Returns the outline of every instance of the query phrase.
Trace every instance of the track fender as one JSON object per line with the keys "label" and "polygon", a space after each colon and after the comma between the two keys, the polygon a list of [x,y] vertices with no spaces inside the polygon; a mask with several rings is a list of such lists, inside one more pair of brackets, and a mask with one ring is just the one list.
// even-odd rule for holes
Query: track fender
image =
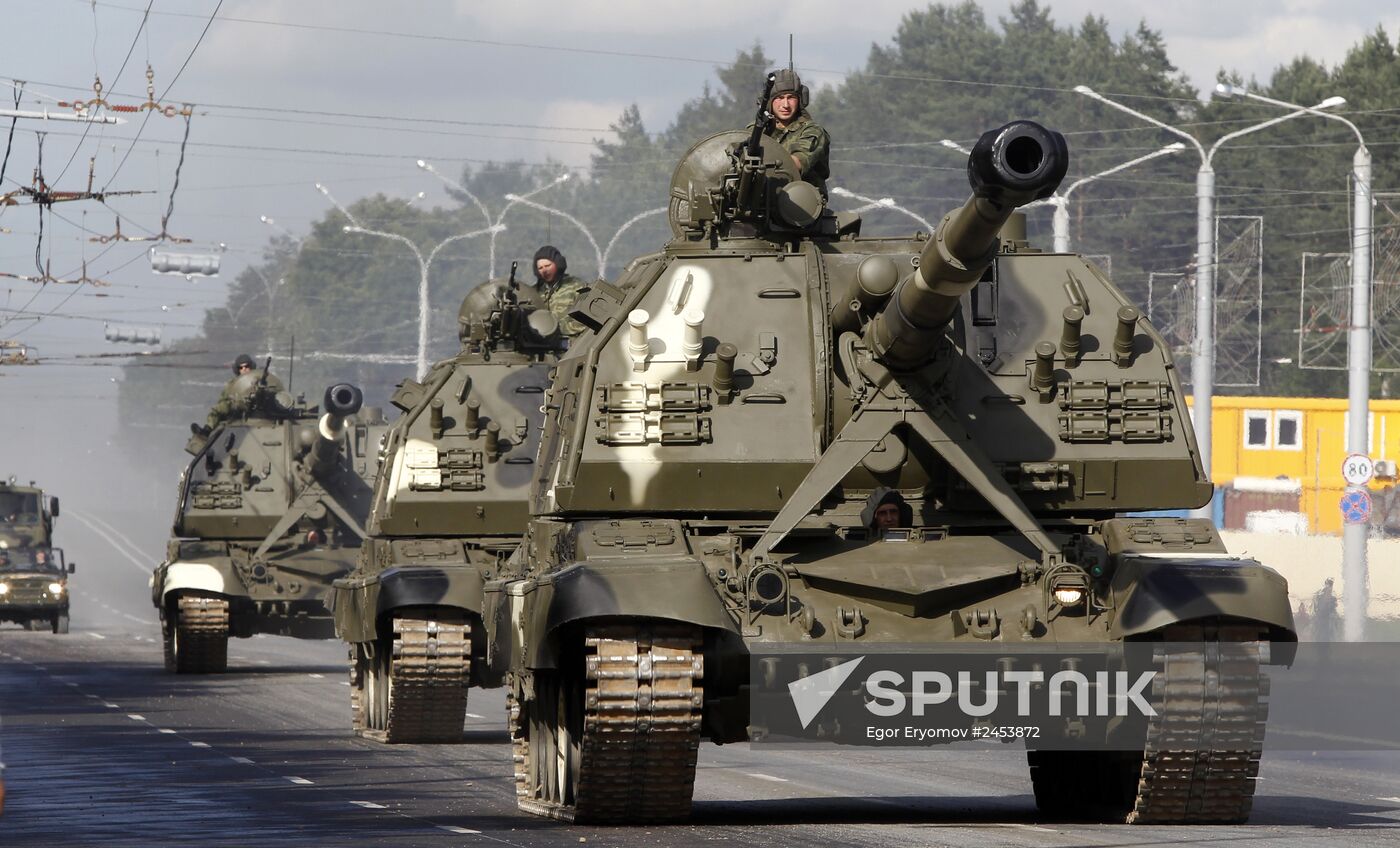
{"label": "track fender", "polygon": [[372,641],[377,635],[377,623],[382,616],[396,609],[431,606],[459,608],[479,616],[483,607],[483,576],[478,568],[470,564],[447,565],[394,565],[376,574],[365,577],[352,576],[335,581],[333,611],[337,633],[341,639],[350,642]]}
{"label": "track fender", "polygon": [[1111,581],[1111,593],[1115,611],[1110,634],[1117,639],[1148,633],[1178,622],[1209,618],[1226,618],[1258,622],[1269,627],[1271,641],[1296,642],[1297,636],[1287,592],[1287,581],[1277,572],[1251,559],[1219,555],[1195,556],[1126,554],[1119,556]]}
{"label": "track fender", "polygon": [[585,560],[541,578],[512,610],[519,650],[527,667],[552,667],[555,663],[553,635],[567,626],[611,618],[644,619],[679,622],[738,633],[738,628],[712,584],[702,563],[690,558],[646,560],[630,559],[611,561]]}
{"label": "track fender", "polygon": [[152,579],[153,599],[156,606],[162,609],[172,594],[187,591],[196,592],[202,595],[225,596],[231,591],[237,591],[242,587],[230,560],[221,557],[194,561],[179,560],[163,563],[157,569]]}

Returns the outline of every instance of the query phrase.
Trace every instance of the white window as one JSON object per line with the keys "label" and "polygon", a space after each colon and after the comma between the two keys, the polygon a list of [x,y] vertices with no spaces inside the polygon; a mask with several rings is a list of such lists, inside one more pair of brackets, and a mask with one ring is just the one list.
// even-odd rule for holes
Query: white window
{"label": "white window", "polygon": [[1300,451],[1303,445],[1303,415],[1301,411],[1293,410],[1278,410],[1274,416],[1274,447],[1279,450]]}
{"label": "white window", "polygon": [[1270,412],[1266,410],[1244,410],[1244,432],[1243,436],[1244,448],[1250,450],[1269,450],[1272,446],[1272,417]]}

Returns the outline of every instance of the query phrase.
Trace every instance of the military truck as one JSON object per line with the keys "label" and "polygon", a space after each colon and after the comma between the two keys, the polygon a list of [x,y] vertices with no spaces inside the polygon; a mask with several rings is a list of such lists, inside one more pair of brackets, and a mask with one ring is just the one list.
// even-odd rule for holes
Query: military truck
{"label": "military truck", "polygon": [[517,285],[514,264],[509,278],[479,285],[464,299],[459,315],[460,353],[435,364],[422,381],[404,380],[390,401],[403,412],[389,430],[358,568],[335,584],[335,618],[338,635],[350,644],[350,674],[353,729],[361,735],[389,743],[460,741],[469,686],[499,686],[502,678],[480,662],[485,644],[481,623],[483,583],[497,576],[502,561],[516,549],[528,520],[527,497],[544,416],[543,400],[551,369],[564,344],[555,320],[532,286]]}
{"label": "military truck", "polygon": [[[673,242],[627,267],[626,295],[593,307],[602,327],[560,361],[543,404],[547,410],[526,538],[506,573],[486,584],[490,661],[508,668],[517,793],[522,810],[567,819],[623,823],[680,820],[689,814],[699,743],[744,741],[750,728],[751,657],[787,643],[867,650],[890,644],[1157,645],[1163,671],[1152,697],[1157,713],[1130,750],[1030,750],[1036,801],[1046,812],[1135,822],[1240,821],[1248,816],[1260,755],[1270,646],[1296,641],[1284,580],[1269,567],[1228,554],[1207,521],[1118,517],[1125,512],[1200,507],[1211,498],[1176,369],[1162,337],[1098,268],[1077,255],[1040,252],[1009,228],[1017,207],[1053,193],[1069,166],[1064,137],[1026,121],[984,133],[968,159],[972,197],[929,233],[903,238],[862,237],[857,217],[828,210],[818,189],[797,179],[790,155],[760,137],[761,120],[751,133],[723,133],[698,142],[678,165],[669,187]],[[859,516],[881,486],[899,492],[912,513],[906,525],[878,533]]]}
{"label": "military truck", "polygon": [[0,539],[0,622],[15,622],[33,631],[47,626],[56,634],[67,634],[69,630],[69,594],[66,578],[76,570],[75,563],[66,563],[62,549],[43,547],[13,547],[6,541]]}
{"label": "military truck", "polygon": [[321,413],[285,392],[270,392],[256,372],[238,377],[239,413],[206,433],[198,426],[185,449],[194,457],[180,477],[176,514],[165,560],[153,571],[152,598],[161,619],[166,670],[178,673],[212,673],[226,670],[228,637],[245,638],[260,633],[306,638],[330,638],[335,633],[327,601],[333,580],[350,572],[362,542],[380,441],[386,426],[378,408],[363,408],[360,389],[345,383],[327,388]]}
{"label": "military truck", "polygon": [[53,522],[59,515],[59,498],[44,495],[44,491],[32,481],[28,486],[20,485],[13,475],[5,481],[0,481],[0,542],[11,548],[29,547],[34,548],[45,548],[53,546]]}

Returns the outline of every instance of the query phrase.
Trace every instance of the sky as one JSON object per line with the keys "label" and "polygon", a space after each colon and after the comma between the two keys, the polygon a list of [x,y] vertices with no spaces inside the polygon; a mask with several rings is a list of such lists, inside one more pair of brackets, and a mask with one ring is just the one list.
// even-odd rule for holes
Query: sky
{"label": "sky", "polygon": [[[26,80],[20,109],[59,109],[56,100],[93,99],[93,77],[100,76],[108,102],[134,104],[146,100],[146,65],[152,65],[154,92],[168,103],[196,103],[169,232],[204,246],[226,245],[221,276],[211,279],[153,275],[142,244],[93,242],[115,230],[114,213],[94,202],[60,204],[45,228],[42,255],[56,278],[89,277],[112,285],[46,286],[0,276],[0,339],[16,338],[50,358],[132,351],[103,341],[103,321],[160,328],[166,340],[190,333],[206,308],[223,303],[224,283],[257,257],[275,228],[302,235],[331,205],[313,186],[319,181],[343,204],[376,191],[426,204],[448,205],[442,186],[414,164],[421,157],[454,177],[465,164],[496,160],[557,161],[578,169],[624,108],[635,102],[648,128],[659,132],[735,52],[759,42],[770,56],[784,57],[792,33],[798,68],[813,86],[830,85],[864,64],[873,44],[889,44],[910,2],[864,0],[857,6],[823,0],[711,1],[703,4],[631,0],[477,2],[473,0],[151,0],[151,14],[142,28],[145,0],[0,0],[9,36],[0,64],[0,105],[11,106],[9,81]],[[1377,25],[1400,36],[1400,10],[1358,0],[1241,0],[1232,3],[1061,0],[1047,4],[1058,24],[1076,24],[1089,14],[1103,15],[1117,38],[1145,22],[1164,35],[1171,60],[1203,91],[1221,67],[1266,81],[1275,67],[1302,53],[1332,65]],[[55,189],[83,189],[92,156],[95,188],[150,193],[109,199],[127,235],[159,231],[180,154],[181,118],[128,116],[120,127],[19,120],[6,173],[6,191],[29,183],[39,155],[36,131],[44,131],[43,171]],[[82,365],[0,369],[0,397],[73,402],[112,398],[118,373],[110,360],[84,360]],[[10,207],[0,219],[0,272],[34,275],[37,219],[32,207]],[[1011,0],[983,0],[989,20],[1004,14]]]}

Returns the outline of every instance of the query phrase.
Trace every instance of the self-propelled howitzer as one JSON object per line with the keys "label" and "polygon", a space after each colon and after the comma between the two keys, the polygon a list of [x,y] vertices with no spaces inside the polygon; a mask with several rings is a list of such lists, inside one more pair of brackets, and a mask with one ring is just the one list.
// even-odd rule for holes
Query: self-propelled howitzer
{"label": "self-propelled howitzer", "polygon": [[555,321],[533,286],[519,287],[513,271],[509,279],[486,282],[465,297],[459,316],[460,353],[435,364],[421,381],[404,380],[391,400],[402,412],[385,437],[383,472],[376,482],[366,541],[356,570],[334,584],[336,633],[350,645],[350,688],[353,729],[363,736],[388,743],[461,741],[469,686],[500,686],[502,676],[477,660],[483,655],[482,587],[518,545],[528,521],[528,495],[544,414],[542,403],[550,372],[564,345]]}
{"label": "self-propelled howitzer", "polygon": [[334,579],[350,572],[362,540],[380,439],[385,428],[378,409],[362,410],[362,392],[352,385],[338,384],[326,390],[323,415],[288,397],[253,397],[242,416],[195,436],[187,448],[195,457],[181,477],[177,511],[166,560],[156,568],[152,582],[153,602],[161,615],[167,670],[185,673],[220,672],[227,667],[227,639],[263,633],[325,639],[334,633],[326,601]]}
{"label": "self-propelled howitzer", "polygon": [[[770,730],[749,704],[778,648],[805,644],[829,659],[892,646],[1088,646],[1091,661],[1108,664],[1127,643],[1161,643],[1162,685],[1152,693],[1157,718],[1130,732],[1098,716],[1052,726],[1055,736],[1029,754],[1037,801],[1044,810],[1147,822],[1236,821],[1248,816],[1260,751],[1269,644],[1295,640],[1284,580],[1256,561],[1230,556],[1207,521],[1119,517],[1126,512],[1203,506],[1211,495],[1171,355],[1154,329],[1098,269],[1077,255],[1040,253],[1012,229],[1014,208],[1054,191],[1068,166],[1063,138],[1036,125],[1018,121],[984,135],[968,160],[973,197],[931,233],[905,238],[861,238],[857,218],[829,211],[780,149],[747,150],[746,132],[712,136],[693,147],[671,180],[672,243],[628,266],[612,305],[594,304],[601,329],[559,362],[549,391],[528,535],[503,577],[486,583],[490,661],[511,671],[517,791],[522,809],[555,816],[623,822],[676,819],[688,815],[699,741],[732,742]],[[892,527],[865,519],[891,489],[909,512]],[[1093,750],[1058,750],[1083,738],[1101,743]],[[841,728],[817,721],[826,738],[840,739]]]}

